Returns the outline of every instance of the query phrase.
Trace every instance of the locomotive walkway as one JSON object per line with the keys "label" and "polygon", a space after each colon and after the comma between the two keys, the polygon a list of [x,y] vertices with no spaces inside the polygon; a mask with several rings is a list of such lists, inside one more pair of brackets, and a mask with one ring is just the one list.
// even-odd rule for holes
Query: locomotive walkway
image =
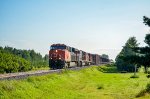
{"label": "locomotive walkway", "polygon": [[[61,73],[64,69],[58,69],[54,70],[42,70],[34,71],[22,72],[14,73],[0,74],[0,80],[11,80],[20,79],[24,79],[30,76],[39,76],[47,74],[57,73]],[[87,66],[77,67],[67,68],[67,70],[79,70],[85,68],[87,68],[93,66],[92,64],[91,66]]]}

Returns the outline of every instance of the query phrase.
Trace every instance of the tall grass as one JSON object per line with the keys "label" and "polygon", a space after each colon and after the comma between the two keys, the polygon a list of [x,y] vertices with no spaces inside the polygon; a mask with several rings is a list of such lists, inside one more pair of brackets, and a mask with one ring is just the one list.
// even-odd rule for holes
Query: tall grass
{"label": "tall grass", "polygon": [[[145,87],[146,84],[150,81],[143,73],[139,74],[141,78],[135,79],[129,79],[132,74],[128,73],[124,74],[116,73],[104,73],[100,71],[99,72],[99,67],[94,66],[92,67],[77,71],[64,70],[62,73],[56,74],[51,74],[43,76],[31,77],[28,78],[23,80],[1,81],[0,82],[0,99],[11,99],[9,98],[16,99],[21,99],[19,98],[28,99],[128,99],[135,98],[138,92]],[[103,68],[107,68],[109,67],[105,67]]]}
{"label": "tall grass", "polygon": [[140,91],[137,95],[136,97],[141,97],[147,95],[145,94],[150,94],[150,83],[148,83],[145,89]]}

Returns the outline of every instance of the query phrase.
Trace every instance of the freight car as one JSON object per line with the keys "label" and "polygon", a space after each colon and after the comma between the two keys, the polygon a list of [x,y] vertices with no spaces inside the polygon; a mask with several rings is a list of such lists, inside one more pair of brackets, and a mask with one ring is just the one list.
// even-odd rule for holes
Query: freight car
{"label": "freight car", "polygon": [[[103,59],[102,59],[100,55],[96,54],[87,53],[87,52],[77,49],[73,47],[68,46],[64,44],[52,44],[50,48],[49,55],[49,67],[52,69],[56,69],[67,68],[73,66],[81,66],[79,67],[86,65],[96,65],[101,64],[103,60],[105,60],[106,63],[106,59]],[[108,59],[107,61],[109,61]],[[73,64],[75,65],[72,65]]]}

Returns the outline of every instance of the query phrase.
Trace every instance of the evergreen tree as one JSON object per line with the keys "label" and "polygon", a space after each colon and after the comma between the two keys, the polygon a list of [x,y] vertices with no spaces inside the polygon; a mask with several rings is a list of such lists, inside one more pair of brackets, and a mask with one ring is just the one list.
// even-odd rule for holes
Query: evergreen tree
{"label": "evergreen tree", "polygon": [[129,56],[134,56],[137,54],[131,49],[137,47],[138,47],[139,43],[138,45],[137,41],[135,37],[130,37],[125,44],[125,45],[121,51],[117,56],[115,60],[116,60],[116,65],[118,70],[120,71],[124,71],[133,72],[135,69],[135,64],[132,64],[126,59],[129,58]]}
{"label": "evergreen tree", "polygon": [[143,21],[145,22],[142,22],[146,24],[144,25],[148,25],[150,28],[150,18],[149,18],[145,16],[143,16]]}
{"label": "evergreen tree", "polygon": [[[139,58],[139,61],[136,61],[136,63],[137,63],[144,66],[145,70],[145,73],[147,73],[148,66],[149,68],[150,66],[150,33],[148,34],[146,34],[144,42],[148,45],[144,47],[138,47],[134,49],[137,54],[138,52],[139,57],[138,55]],[[145,16],[143,16],[143,21],[145,22],[142,22],[146,24],[144,25],[148,25],[150,28],[150,18],[149,18]]]}
{"label": "evergreen tree", "polygon": [[105,54],[102,54],[101,57],[104,58],[109,59],[109,56]]}

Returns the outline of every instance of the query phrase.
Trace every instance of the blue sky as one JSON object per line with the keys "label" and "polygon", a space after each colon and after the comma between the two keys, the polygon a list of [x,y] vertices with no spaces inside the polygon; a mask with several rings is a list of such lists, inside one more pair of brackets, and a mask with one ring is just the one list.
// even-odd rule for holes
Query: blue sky
{"label": "blue sky", "polygon": [[140,46],[144,46],[143,39],[144,41],[145,34],[148,34],[149,28],[143,24],[142,18],[144,15],[150,17],[150,0],[0,0],[0,46],[6,46],[6,45],[14,47],[21,49],[33,49],[39,52],[43,55],[48,53],[49,46],[54,43],[62,43],[84,50],[88,52],[100,54],[104,53],[108,54],[114,60],[116,56],[122,48],[122,47],[130,36],[135,36],[140,44]]}

